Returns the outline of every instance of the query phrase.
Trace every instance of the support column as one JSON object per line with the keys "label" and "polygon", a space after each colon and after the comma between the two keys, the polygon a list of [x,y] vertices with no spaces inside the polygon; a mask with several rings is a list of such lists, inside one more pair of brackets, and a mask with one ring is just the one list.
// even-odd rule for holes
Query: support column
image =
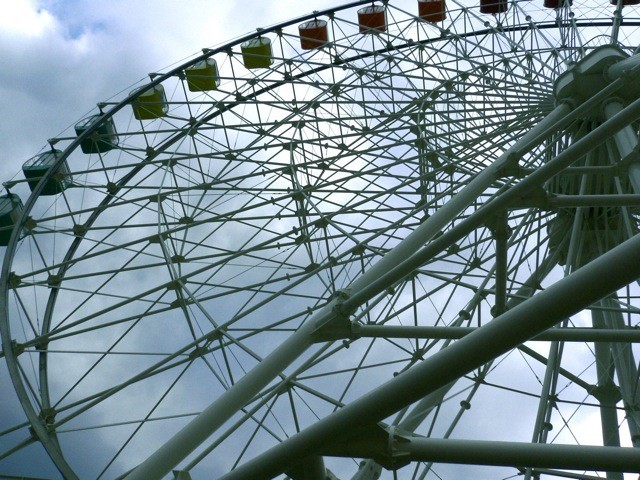
{"label": "support column", "polygon": [[[602,429],[603,441],[603,445],[608,446],[620,446],[620,440],[618,428],[618,419],[616,405],[620,399],[620,394],[618,389],[613,380],[614,368],[612,360],[610,347],[607,342],[594,342],[597,377],[597,385],[592,394],[598,401],[600,405],[600,414]],[[604,312],[600,310],[591,310],[592,321],[595,328],[605,328]],[[607,474],[607,478],[622,478],[618,475],[611,475]]]}
{"label": "support column", "polygon": [[[616,145],[621,156],[621,160],[631,158],[628,168],[628,176],[634,192],[640,195],[640,158],[637,151],[638,145],[638,138],[631,126],[628,125],[614,135]],[[612,99],[606,103],[604,109],[606,119],[612,118],[623,110],[623,106],[620,100]]]}
{"label": "support column", "polygon": [[[311,317],[293,334],[229,389],[127,476],[127,480],[144,480],[161,478],[192,452],[256,395],[313,344],[313,333],[338,316],[344,316],[350,309],[343,309],[334,301]],[[514,160],[514,153],[527,151],[543,142],[553,131],[568,122],[569,106],[563,102],[528,132],[511,148],[479,174],[461,191],[349,286],[349,292],[359,292],[414,254],[473,202],[497,179],[503,175],[504,168]]]}
{"label": "support column", "polygon": [[[635,447],[640,447],[640,387],[637,377],[638,373],[633,352],[629,345],[616,344],[611,346],[611,352],[620,385],[620,390],[624,401],[633,443]],[[627,126],[615,134],[614,138],[622,161],[629,159],[628,170],[629,181],[635,193],[640,195],[640,156],[638,140],[638,136],[631,126]],[[622,75],[622,72],[631,68],[640,68],[640,55],[636,55],[609,68],[609,75]],[[601,320],[607,328],[624,328],[625,324],[620,315],[613,312],[604,311]],[[614,99],[605,104],[605,116],[609,119],[620,113],[624,107],[619,100]],[[611,304],[611,299],[601,301],[604,307]]]}
{"label": "support column", "polygon": [[[627,423],[630,431],[632,442],[635,447],[640,447],[640,382],[637,376],[637,365],[630,344],[626,343],[614,343],[609,346],[610,350],[610,356],[617,375],[619,391],[624,404],[627,419]],[[604,308],[601,312],[605,327],[612,329],[625,329],[625,323],[620,312],[615,311],[612,307],[616,306],[611,297],[603,300],[600,303]]]}
{"label": "support column", "polygon": [[[640,275],[640,262],[629,263],[627,259],[640,257],[640,236],[636,236],[622,244],[487,324],[466,337],[399,375],[385,384],[321,420],[224,476],[220,480],[268,480],[281,473],[298,458],[323,449],[326,445],[339,439],[345,441],[357,434],[362,425],[362,420],[367,419],[372,423],[380,421],[404,407],[499,356],[560,321],[588,307],[593,303],[632,282]],[[640,451],[633,449],[632,455],[637,466],[640,466]],[[606,470],[627,469],[626,465],[607,465]],[[588,465],[590,457],[582,457],[581,465]],[[543,445],[539,447],[554,448]]]}
{"label": "support column", "polygon": [[584,470],[627,472],[640,472],[640,450],[632,448],[613,448],[597,446],[586,446],[555,444],[534,444],[510,442],[430,439],[424,438],[412,438],[405,442],[398,440],[396,454],[414,461],[432,461],[442,463],[455,463],[485,465],[522,466],[544,468]]}
{"label": "support column", "polygon": [[495,253],[496,257],[495,266],[495,302],[492,311],[493,316],[499,316],[505,311],[507,302],[507,280],[508,258],[508,241],[510,234],[510,230],[508,224],[508,219],[506,210],[497,214],[489,224],[495,243]]}

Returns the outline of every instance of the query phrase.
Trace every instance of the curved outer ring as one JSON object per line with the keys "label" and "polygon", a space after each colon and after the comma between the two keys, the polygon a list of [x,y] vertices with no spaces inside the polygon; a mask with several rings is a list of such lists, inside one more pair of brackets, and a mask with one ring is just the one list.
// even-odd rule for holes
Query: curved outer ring
{"label": "curved outer ring", "polygon": [[[15,345],[12,341],[8,313],[8,282],[22,226],[27,219],[48,180],[52,178],[57,169],[82,142],[98,130],[103,121],[110,119],[119,111],[141,95],[147,89],[141,89],[134,92],[104,113],[100,121],[96,122],[73,141],[58,158],[56,164],[44,176],[28,198],[21,216],[13,230],[5,253],[0,278],[0,335],[2,339],[2,346],[11,380],[21,405],[36,436],[41,442],[59,470],[66,478],[73,479],[77,477],[64,458],[57,440],[55,432],[48,429],[34,408],[20,374],[15,349]],[[186,68],[249,40],[270,33],[276,33],[283,28],[321,16],[331,16],[336,12],[371,3],[369,0],[358,0],[338,7],[316,12],[263,29],[258,29],[256,33],[249,34],[214,49],[204,49],[202,54],[155,78],[145,86],[150,87],[160,84],[168,78],[176,76]],[[148,157],[135,167],[118,182],[118,190],[130,180],[151,160],[159,153],[186,135],[191,128],[196,127],[220,114],[218,110],[200,119],[195,125],[190,125],[163,143],[157,153]],[[388,47],[383,51],[396,50],[417,44],[432,43],[446,40],[452,36],[469,37],[491,33],[530,29],[530,23],[501,29],[489,28],[422,41]],[[46,345],[42,345],[40,356],[40,384],[43,408],[50,408],[47,373],[47,354]],[[57,297],[58,289],[52,289],[47,304],[43,321],[43,330],[44,336],[48,332]],[[115,196],[108,193],[85,224],[90,226],[108,206]],[[76,237],[67,252],[63,261],[65,264],[73,257],[83,238]],[[329,68],[333,64],[326,64],[292,78],[299,78]],[[256,92],[255,97],[261,94],[291,80],[283,80]],[[550,29],[557,28],[556,22],[535,24],[537,29]],[[610,26],[612,22],[591,22],[585,21],[583,26]],[[346,62],[378,53],[377,51],[342,60]],[[63,264],[57,274],[63,279],[66,268]],[[237,101],[225,108],[232,108],[242,102]],[[576,22],[576,27],[580,27],[583,22]],[[624,25],[634,25],[635,21]]]}

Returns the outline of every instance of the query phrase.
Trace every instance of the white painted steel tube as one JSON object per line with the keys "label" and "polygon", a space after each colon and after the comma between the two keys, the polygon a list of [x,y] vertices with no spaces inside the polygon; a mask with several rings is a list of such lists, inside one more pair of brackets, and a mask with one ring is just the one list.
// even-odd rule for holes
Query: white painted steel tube
{"label": "white painted steel tube", "polygon": [[[629,124],[614,135],[615,142],[622,159],[623,159],[634,153],[638,145],[638,138],[636,133]],[[631,161],[628,168],[628,174],[633,190],[640,195],[640,159],[636,158]],[[606,103],[604,109],[605,115],[607,119],[612,118],[623,110],[623,106],[619,101],[613,100]]]}
{"label": "white painted steel tube", "polygon": [[221,480],[268,480],[279,474],[297,459],[314,452],[321,452],[324,445],[336,438],[348,441],[349,435],[357,435],[358,429],[363,427],[363,418],[372,423],[380,421],[397,411],[501,355],[552,326],[561,320],[575,314],[633,281],[640,276],[640,262],[629,262],[628,258],[640,258],[640,234],[621,244],[535,296],[510,310],[462,339],[339,410],[222,477]]}
{"label": "white painted steel tube", "polygon": [[615,63],[608,68],[606,74],[609,79],[617,79],[622,77],[626,72],[630,72],[636,69],[640,68],[640,54],[636,54]]}
{"label": "white painted steel tube", "polygon": [[[166,474],[210,436],[306,350],[313,343],[311,335],[318,327],[334,315],[331,303],[312,317],[295,333],[285,341],[188,424],[127,476],[127,480],[145,480],[161,478]],[[500,171],[507,163],[511,154],[519,149],[532,148],[538,145],[551,133],[549,129],[563,119],[570,111],[570,107],[563,103],[558,106],[528,132],[511,148],[479,174],[460,192],[409,235],[392,250],[350,285],[349,289],[355,293],[416,252],[484,192],[500,176]]]}
{"label": "white painted steel tube", "polygon": [[[421,326],[367,325],[359,325],[354,327],[354,334],[356,338],[374,338],[379,337],[383,338],[460,339],[473,332],[480,327],[443,327]],[[572,328],[550,329],[530,339],[536,341],[590,342],[640,343],[640,329],[615,329],[570,327]]]}
{"label": "white painted steel tube", "polygon": [[569,445],[563,444],[533,444],[521,442],[457,440],[425,438],[413,438],[407,443],[398,442],[398,453],[408,455],[413,461],[431,461],[441,463],[459,463],[466,464],[516,466],[523,467],[628,472],[640,472],[640,448],[616,448],[600,446]]}

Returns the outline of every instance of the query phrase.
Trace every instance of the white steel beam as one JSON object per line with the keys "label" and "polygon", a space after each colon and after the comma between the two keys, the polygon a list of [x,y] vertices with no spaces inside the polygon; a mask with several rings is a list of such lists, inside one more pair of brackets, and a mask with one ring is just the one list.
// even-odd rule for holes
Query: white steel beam
{"label": "white steel beam", "polygon": [[[531,298],[498,317],[469,335],[394,378],[385,384],[274,447],[270,450],[223,476],[220,480],[264,480],[271,479],[285,470],[298,459],[323,449],[329,443],[338,439],[346,442],[350,436],[357,435],[364,418],[372,423],[383,420],[397,411],[490,361],[554,325],[563,319],[575,314],[630,283],[640,276],[640,262],[629,263],[628,259],[640,257],[640,236],[635,236]],[[640,465],[640,449],[635,452],[636,465]],[[615,470],[617,465],[608,465],[606,470]],[[586,466],[589,459],[583,458]]]}
{"label": "white steel beam", "polygon": [[443,463],[452,463],[562,469],[626,472],[640,472],[640,449],[632,448],[614,448],[610,447],[556,444],[537,444],[496,441],[448,440],[428,438],[412,438],[406,442],[398,441],[394,454],[415,461],[427,461]]}
{"label": "white steel beam", "polygon": [[402,465],[412,461],[516,467],[604,471],[621,473],[626,472],[640,472],[640,449],[632,448],[583,445],[528,443],[522,442],[466,440],[417,437],[391,434],[387,438],[375,435],[327,447],[327,453],[336,456],[368,458],[377,457],[387,465]]}
{"label": "white steel beam", "polygon": [[[474,332],[479,327],[442,327],[422,326],[358,325],[353,326],[353,337],[358,338],[374,338],[379,337],[384,338],[459,339]],[[532,341],[594,342],[640,343],[640,329],[634,328],[615,329],[601,328],[588,328],[572,327],[559,329],[550,329],[530,339]]]}
{"label": "white steel beam", "polygon": [[[193,451],[302,354],[313,344],[313,333],[340,313],[335,310],[336,302],[332,302],[305,322],[303,326],[235,384],[127,476],[127,480],[144,480],[161,478]],[[475,177],[468,185],[349,286],[349,292],[358,292],[412,255],[478,198],[492,183],[503,175],[503,169],[519,155],[538,145],[556,130],[570,121],[570,108],[565,102],[558,106],[493,163]]]}

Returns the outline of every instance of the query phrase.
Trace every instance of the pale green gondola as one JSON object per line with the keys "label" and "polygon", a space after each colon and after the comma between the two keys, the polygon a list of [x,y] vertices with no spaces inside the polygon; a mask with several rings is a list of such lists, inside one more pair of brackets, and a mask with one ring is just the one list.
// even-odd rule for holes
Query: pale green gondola
{"label": "pale green gondola", "polygon": [[[50,169],[56,165],[58,158],[62,153],[60,150],[52,150],[36,155],[24,163],[22,169],[31,191],[35,190],[40,181]],[[57,171],[47,181],[39,195],[57,195],[63,191],[71,185],[72,179],[66,159],[57,167]]]}
{"label": "pale green gondola", "polygon": [[185,69],[187,84],[189,91],[193,92],[197,92],[217,90],[220,83],[220,77],[216,61],[211,58],[207,58]]}
{"label": "pale green gondola", "polygon": [[271,41],[268,37],[259,37],[247,41],[241,44],[241,50],[244,64],[247,69],[267,68],[273,64],[273,59]]}
{"label": "pale green gondola", "polygon": [[0,246],[7,246],[13,229],[17,223],[23,211],[23,204],[19,196],[15,194],[9,193],[0,196]]}
{"label": "pale green gondola", "polygon": [[[82,141],[80,146],[83,153],[88,154],[99,153],[103,153],[118,147],[118,137],[112,117],[102,121],[95,131],[87,138]],[[101,119],[104,115],[100,114],[96,114],[83,119],[75,125],[76,134],[79,136]]]}

